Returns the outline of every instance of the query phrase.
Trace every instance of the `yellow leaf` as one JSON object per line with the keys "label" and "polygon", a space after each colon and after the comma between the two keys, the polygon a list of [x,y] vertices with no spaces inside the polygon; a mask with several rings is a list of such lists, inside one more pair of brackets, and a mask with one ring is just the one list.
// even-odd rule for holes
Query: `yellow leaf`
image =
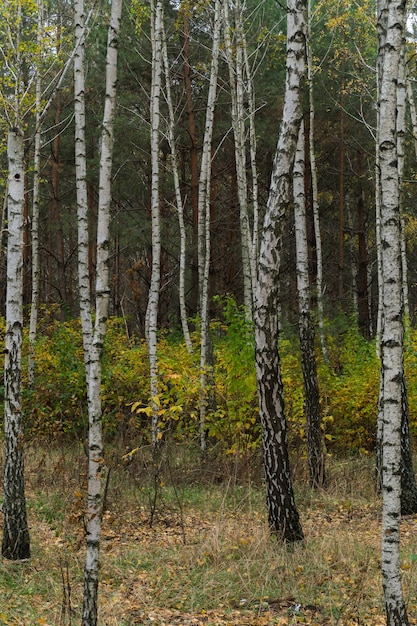
{"label": "yellow leaf", "polygon": [[122,458],[124,460],[126,460],[132,457],[139,449],[138,447],[123,455]]}
{"label": "yellow leaf", "polygon": [[136,413],[141,414],[139,413],[143,413],[147,415],[147,416],[151,416],[152,414],[152,408],[148,406],[149,407],[143,407],[136,410]]}

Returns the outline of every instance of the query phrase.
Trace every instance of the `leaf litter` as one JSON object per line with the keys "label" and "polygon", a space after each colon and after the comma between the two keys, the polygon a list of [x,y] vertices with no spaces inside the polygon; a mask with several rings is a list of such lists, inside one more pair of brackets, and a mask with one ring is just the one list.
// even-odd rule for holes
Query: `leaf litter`
{"label": "leaf litter", "polygon": [[[217,509],[186,504],[181,515],[171,507],[158,511],[151,528],[146,504],[137,500],[121,505],[117,498],[110,502],[103,519],[99,603],[100,626],[133,626],[138,624],[161,626],[275,626],[305,624],[312,626],[383,626],[386,622],[383,607],[380,571],[380,504],[376,498],[372,502],[344,500],[324,495],[321,502],[313,501],[300,506],[305,542],[289,550],[269,537],[262,507],[223,506]],[[38,496],[35,492],[28,493],[30,528],[33,554],[30,561],[20,566],[2,560],[0,574],[0,625],[49,626],[72,626],[79,621],[82,605],[84,554],[84,535],[79,495],[73,490],[65,502],[67,509],[60,523],[48,517],[34,503]],[[408,516],[402,520],[402,573],[410,624],[417,624],[417,516]],[[63,581],[63,572],[67,572],[66,585]]]}

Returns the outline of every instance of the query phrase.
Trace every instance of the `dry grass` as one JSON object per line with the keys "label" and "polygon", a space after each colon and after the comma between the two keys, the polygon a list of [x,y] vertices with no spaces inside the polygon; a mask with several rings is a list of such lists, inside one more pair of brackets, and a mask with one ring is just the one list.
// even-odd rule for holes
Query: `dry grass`
{"label": "dry grass", "polygon": [[[307,487],[304,462],[295,462],[297,496],[306,539],[303,544],[288,548],[271,539],[266,528],[262,489],[249,485],[236,485],[235,477],[215,485],[202,481],[196,484],[184,478],[194,475],[189,468],[175,486],[169,482],[172,473],[164,475],[165,485],[161,486],[152,529],[149,522],[153,490],[146,482],[146,464],[131,469],[116,463],[112,473],[103,529],[100,599],[100,625],[107,626],[190,624],[249,624],[263,626],[279,624],[341,625],[359,624],[373,626],[384,624],[379,567],[380,541],[380,505],[373,489],[373,461],[365,457],[347,461],[328,460],[329,485],[325,491],[314,493]],[[85,458],[82,450],[64,448],[60,450],[29,450],[27,456],[27,493],[33,557],[26,563],[0,562],[0,624],[32,626],[40,624],[70,626],[80,623],[84,555],[81,493],[85,479]],[[412,624],[416,623],[417,607],[417,518],[408,518],[403,521],[403,559],[404,588]],[[116,451],[113,459],[121,458]]]}

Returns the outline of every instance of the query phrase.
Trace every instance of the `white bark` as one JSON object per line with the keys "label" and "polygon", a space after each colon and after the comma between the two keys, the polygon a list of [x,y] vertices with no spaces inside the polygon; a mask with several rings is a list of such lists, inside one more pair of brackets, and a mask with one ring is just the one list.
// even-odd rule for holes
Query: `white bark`
{"label": "white bark", "polygon": [[78,281],[80,314],[82,329],[84,356],[87,384],[89,379],[88,372],[93,331],[92,326],[89,269],[89,234],[88,211],[87,176],[85,129],[85,24],[84,0],[74,0],[75,39],[74,72],[74,110],[75,132],[75,162],[76,184],[77,212],[78,244]]}
{"label": "white bark", "polygon": [[166,80],[166,98],[168,109],[168,138],[171,150],[171,156],[175,193],[179,225],[180,241],[179,270],[179,295],[180,315],[183,333],[188,352],[192,355],[193,351],[187,317],[185,299],[185,277],[186,255],[186,232],[184,218],[184,208],[181,193],[178,158],[174,132],[175,126],[175,120],[172,99],[166,41],[164,26],[162,21],[163,35],[163,54],[164,68]]}
{"label": "white bark", "polygon": [[352,216],[351,203],[349,195],[346,195],[345,202],[348,225],[350,235],[349,239],[350,255],[350,261],[352,285],[352,294],[353,316],[357,324],[359,319],[358,300],[357,275],[357,266],[355,260],[355,238],[353,228],[353,221]]}
{"label": "white bark", "polygon": [[255,341],[256,367],[262,431],[269,523],[274,532],[287,541],[299,541],[303,535],[294,501],[288,455],[286,422],[283,399],[278,347],[278,284],[281,256],[283,222],[291,200],[291,183],[296,146],[302,117],[302,93],[306,70],[305,64],[306,44],[306,0],[287,0],[287,57],[285,94],[282,120],[272,174],[269,194],[261,241],[255,314]]}
{"label": "white bark", "polygon": [[217,87],[219,52],[220,46],[221,4],[220,0],[215,0],[212,54],[209,89],[206,112],[206,117],[201,159],[198,200],[198,258],[201,326],[200,375],[200,446],[203,452],[206,446],[207,378],[209,339],[209,273],[211,252],[210,229],[211,213],[210,209],[211,163],[212,139],[214,123],[214,113],[217,94]]}
{"label": "white bark", "polygon": [[[39,228],[40,178],[41,156],[41,139],[40,122],[39,124],[41,109],[42,85],[41,74],[39,68],[36,68],[36,94],[35,98],[36,116],[34,143],[33,188],[32,221],[31,229],[32,245],[32,291],[30,315],[29,330],[28,378],[28,386],[33,387],[35,375],[35,357],[34,353],[37,330],[37,325],[39,302],[39,286],[40,276],[39,253]],[[37,34],[38,44],[40,47],[43,22],[43,0],[38,0],[38,32]]]}
{"label": "white bark", "polygon": [[321,427],[320,399],[315,352],[315,330],[311,312],[309,271],[308,270],[308,246],[305,189],[305,139],[304,122],[301,121],[293,172],[294,217],[295,231],[297,289],[298,299],[300,348],[304,387],[306,424],[307,452],[311,485],[316,488],[324,485],[325,478],[323,443]]}
{"label": "white bark", "polygon": [[[240,213],[240,225],[244,299],[244,303],[248,316],[252,320],[253,306],[254,280],[254,265],[251,230],[249,219],[248,198],[248,189],[246,171],[246,138],[244,96],[243,57],[243,43],[240,30],[235,20],[234,30],[236,37],[235,46],[232,45],[231,33],[232,29],[229,17],[228,0],[223,2],[224,37],[226,58],[229,72],[229,79],[231,99],[231,112],[235,151],[235,163],[237,183],[237,189]],[[236,14],[242,10],[238,1],[235,10]]]}
{"label": "white bark", "polygon": [[161,82],[162,76],[162,29],[163,9],[162,0],[157,0],[156,5],[152,2],[151,16],[152,22],[152,77],[150,106],[151,118],[151,207],[152,235],[152,269],[148,305],[146,315],[146,336],[150,366],[151,403],[152,411],[152,443],[154,447],[157,445],[160,431],[159,427],[158,378],[157,333],[157,326],[160,282],[160,256],[161,252],[159,171],[160,113]]}
{"label": "white bark", "polygon": [[408,621],[402,592],[400,560],[401,476],[401,434],[403,359],[403,318],[401,265],[400,188],[398,165],[397,121],[397,86],[399,75],[400,59],[405,19],[405,4],[396,0],[380,1],[378,21],[381,34],[378,54],[381,60],[381,67],[379,91],[379,144],[380,166],[382,294],[381,375],[382,447],[382,487],[383,499],[382,522],[382,574],[387,620],[388,626],[408,625]]}
{"label": "white bark", "polygon": [[23,303],[22,299],[23,285],[23,244],[24,178],[24,162],[23,133],[18,129],[10,129],[8,136],[8,160],[9,164],[8,189],[7,277],[6,296],[6,320],[4,378],[5,395],[4,410],[5,455],[4,466],[4,499],[3,503],[4,525],[2,551],[4,557],[14,560],[27,559],[30,555],[30,543],[27,523],[24,484],[24,465],[22,441],[23,429],[21,404]]}
{"label": "white bark", "polygon": [[402,272],[402,288],[404,309],[405,321],[408,325],[409,316],[408,266],[406,244],[404,229],[404,221],[402,197],[402,184],[404,168],[406,127],[406,113],[407,91],[406,86],[405,49],[405,42],[403,42],[400,57],[399,71],[397,89],[397,141],[398,163],[398,168],[400,195],[400,224]]}
{"label": "white bark", "polygon": [[247,96],[247,100],[249,124],[250,166],[251,164],[252,186],[252,235],[251,266],[252,276],[253,292],[255,295],[257,280],[257,272],[259,256],[259,209],[258,190],[257,151],[257,143],[255,123],[256,104],[253,83],[252,72],[249,61],[248,49],[242,19],[242,11],[236,11],[237,27],[243,52],[246,77],[245,85]]}
{"label": "white bark", "polygon": [[409,107],[413,138],[414,152],[417,159],[417,115],[414,97],[411,81],[409,76],[407,72],[406,79],[406,85],[407,99]]}
{"label": "white bark", "polygon": [[99,556],[102,509],[102,474],[104,467],[102,433],[101,388],[102,356],[109,308],[109,226],[110,218],[112,161],[114,137],[113,129],[116,110],[117,58],[122,4],[122,0],[112,0],[111,16],[108,34],[106,66],[106,88],[101,141],[97,238],[96,311],[95,323],[90,354],[88,394],[89,424],[89,446],[88,497],[86,519],[87,540],[86,545],[86,559],[84,575],[84,596],[82,622],[83,626],[95,626],[97,622],[97,607]]}
{"label": "white bark", "polygon": [[310,291],[308,267],[308,249],[305,198],[305,166],[304,123],[301,122],[297,147],[294,165],[293,180],[294,210],[295,239],[296,245],[296,265],[297,287],[299,310],[301,314],[310,311]]}
{"label": "white bark", "polygon": [[315,118],[314,95],[314,79],[312,45],[311,24],[311,0],[309,0],[307,11],[307,76],[309,92],[309,152],[312,190],[313,218],[316,248],[316,252],[317,274],[316,278],[317,284],[317,305],[318,321],[321,349],[325,362],[329,361],[328,353],[325,338],[324,324],[323,277],[322,247],[320,221],[320,210],[318,196],[318,189],[317,172],[315,148]]}

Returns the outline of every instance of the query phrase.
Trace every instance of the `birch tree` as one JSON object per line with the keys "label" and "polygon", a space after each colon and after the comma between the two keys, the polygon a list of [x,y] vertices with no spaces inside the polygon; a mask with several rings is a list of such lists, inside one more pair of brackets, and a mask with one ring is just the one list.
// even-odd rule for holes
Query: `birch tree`
{"label": "birch tree", "polygon": [[[408,277],[406,245],[404,231],[403,202],[402,186],[405,154],[406,120],[406,106],[407,96],[405,54],[406,43],[403,35],[400,57],[397,86],[397,114],[396,118],[397,128],[398,181],[399,189],[400,233],[402,293],[405,327],[409,326],[409,316]],[[401,388],[402,399],[401,404],[402,409],[401,414],[401,514],[406,515],[417,513],[417,487],[414,470],[409,427],[409,407],[404,370]]]}
{"label": "birch tree", "polygon": [[170,73],[164,24],[162,19],[162,33],[164,70],[165,74],[166,98],[168,110],[168,129],[167,133],[170,146],[176,203],[178,216],[180,240],[179,271],[179,296],[180,316],[183,333],[188,352],[192,355],[193,349],[187,317],[185,298],[185,279],[186,257],[186,233],[184,217],[184,207],[181,192],[178,156],[174,130],[175,128],[175,121],[170,80]]}
{"label": "birch tree", "polygon": [[317,303],[318,321],[321,349],[325,361],[329,362],[324,330],[323,276],[322,245],[321,235],[318,190],[317,171],[315,147],[315,115],[314,92],[314,75],[311,26],[312,18],[312,13],[311,0],[309,0],[307,8],[307,64],[309,115],[309,149],[312,195],[313,217],[316,251],[317,273]]}
{"label": "birch tree", "polygon": [[214,114],[217,95],[217,87],[220,41],[221,21],[221,0],[215,0],[213,22],[213,38],[212,53],[204,135],[203,140],[198,193],[198,259],[201,329],[200,370],[200,447],[203,452],[206,447],[207,382],[209,362],[208,358],[210,346],[209,325],[209,274],[211,255],[211,241],[210,236],[211,214],[210,207],[212,138],[214,125]]}
{"label": "birch tree", "polygon": [[158,0],[156,4],[152,1],[151,8],[152,70],[151,93],[150,98],[151,138],[151,210],[152,232],[152,265],[151,280],[146,317],[146,336],[150,366],[151,403],[152,413],[152,445],[156,447],[159,436],[158,371],[157,348],[157,330],[160,281],[161,231],[160,222],[159,158],[160,128],[160,107],[162,68],[163,59],[162,54],[162,29],[163,9],[162,0]]}
{"label": "birch tree", "polygon": [[4,525],[2,547],[3,556],[12,560],[21,560],[30,557],[30,541],[27,519],[24,480],[24,455],[22,443],[23,427],[22,402],[22,342],[23,320],[23,269],[25,180],[24,165],[24,119],[31,107],[31,96],[24,78],[24,67],[27,62],[31,67],[37,52],[27,45],[32,37],[37,38],[37,19],[31,8],[18,0],[0,9],[3,29],[0,33],[0,50],[4,71],[0,79],[0,102],[9,127],[7,146],[8,170],[7,225],[6,324],[4,358],[4,441],[5,454],[4,467],[4,496],[3,505]]}
{"label": "birch tree", "polygon": [[102,488],[105,463],[103,456],[101,394],[102,357],[108,316],[110,287],[109,282],[109,233],[114,132],[114,121],[116,109],[117,59],[122,4],[122,0],[112,0],[111,15],[107,43],[105,99],[101,140],[99,183],[99,199],[98,210],[95,320],[88,367],[88,383],[89,443],[88,476],[88,491],[86,521],[86,558],[84,574],[84,589],[82,622],[83,626],[95,626],[97,622],[97,609],[99,558],[102,509]]}
{"label": "birch tree", "polygon": [[306,72],[306,0],[287,0],[287,49],[286,76],[283,115],[274,162],[260,248],[255,315],[255,355],[262,435],[269,525],[272,531],[285,541],[292,542],[302,540],[303,534],[293,493],[288,452],[286,422],[278,345],[278,282],[281,258],[283,221],[291,201],[291,186],[294,161],[299,130],[302,119],[302,95]]}
{"label": "birch tree", "polygon": [[75,133],[75,163],[76,185],[77,217],[78,247],[78,283],[80,314],[83,340],[84,358],[86,369],[86,380],[88,384],[88,374],[92,337],[92,324],[89,271],[89,236],[88,213],[87,172],[85,131],[85,46],[86,26],[84,0],[74,0],[75,41],[74,70],[74,111]]}
{"label": "birch tree", "polygon": [[[32,241],[32,293],[30,314],[29,333],[28,376],[28,386],[32,387],[34,383],[35,373],[35,367],[34,350],[37,332],[37,325],[39,302],[40,269],[39,246],[39,220],[40,198],[40,179],[41,157],[41,129],[40,122],[42,95],[42,83],[40,67],[36,67],[36,89],[35,102],[36,114],[34,142],[33,186],[32,221],[31,233]],[[38,21],[37,40],[38,46],[42,46],[43,4],[42,0],[38,0]]]}
{"label": "birch tree", "polygon": [[295,239],[296,243],[296,267],[299,317],[299,332],[302,370],[303,374],[306,421],[307,452],[311,485],[316,488],[323,486],[325,479],[323,441],[321,429],[320,399],[314,343],[314,324],[311,314],[309,277],[308,266],[308,250],[305,193],[305,142],[304,123],[302,122],[300,128],[293,173]]}
{"label": "birch tree", "polygon": [[399,626],[409,624],[402,590],[400,560],[401,472],[401,435],[403,360],[403,303],[401,289],[400,194],[398,162],[397,123],[397,90],[402,42],[405,23],[405,3],[398,0],[380,0],[378,7],[380,78],[378,99],[379,113],[379,138],[381,220],[380,224],[381,240],[382,293],[381,369],[380,404],[382,415],[382,492],[383,498],[382,521],[382,574],[386,613],[388,626]]}
{"label": "birch tree", "polygon": [[7,256],[6,319],[4,377],[5,394],[4,411],[5,449],[4,474],[4,497],[3,504],[4,524],[2,548],[2,555],[8,559],[17,560],[27,559],[30,555],[30,541],[27,520],[24,481],[24,455],[21,440],[23,433],[21,398],[21,370],[23,314],[22,291],[23,249],[24,162],[23,132],[18,128],[9,129],[7,149],[9,166],[8,187],[8,223]]}
{"label": "birch tree", "polygon": [[246,139],[244,89],[244,43],[242,35],[241,14],[240,1],[236,2],[235,12],[236,16],[234,29],[236,42],[233,47],[231,37],[232,29],[229,17],[228,0],[223,3],[224,37],[226,58],[229,71],[229,77],[231,100],[231,112],[234,142],[235,162],[237,185],[237,192],[240,211],[240,225],[244,298],[244,303],[248,316],[252,320],[253,304],[253,297],[255,278],[255,270],[248,202],[248,188],[246,172]]}

